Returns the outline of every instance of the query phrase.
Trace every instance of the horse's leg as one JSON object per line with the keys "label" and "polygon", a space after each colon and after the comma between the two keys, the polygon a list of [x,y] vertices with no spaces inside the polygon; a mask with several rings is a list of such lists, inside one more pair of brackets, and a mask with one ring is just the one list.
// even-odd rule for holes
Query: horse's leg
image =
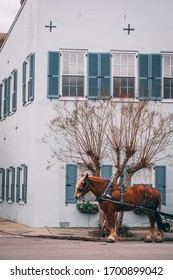
{"label": "horse's leg", "polygon": [[149,232],[148,233],[144,240],[146,242],[152,242],[152,239],[154,235],[154,231],[155,219],[152,215],[148,214],[147,214],[150,224]]}
{"label": "horse's leg", "polygon": [[116,230],[115,226],[116,222],[116,217],[115,212],[111,211],[107,212],[109,213],[106,213],[107,218],[108,226],[110,233],[107,239],[107,242],[115,242],[116,240]]}
{"label": "horse's leg", "polygon": [[163,231],[161,227],[162,223],[162,220],[159,214],[156,214],[156,218],[157,228],[157,234],[155,238],[156,243],[157,242],[160,242],[160,244],[163,240]]}

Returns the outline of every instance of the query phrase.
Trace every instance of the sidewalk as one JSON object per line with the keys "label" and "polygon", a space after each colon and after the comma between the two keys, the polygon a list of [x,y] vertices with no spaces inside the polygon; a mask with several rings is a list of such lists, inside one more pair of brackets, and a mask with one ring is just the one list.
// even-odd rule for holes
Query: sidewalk
{"label": "sidewalk", "polygon": [[[43,228],[33,228],[25,225],[19,224],[14,223],[10,221],[2,219],[0,219],[0,235],[1,237],[1,232],[3,233],[7,233],[13,235],[18,235],[26,237],[52,238],[57,239],[75,240],[92,241],[97,241],[101,242],[105,241],[105,238],[95,237],[93,237],[91,233],[94,229],[92,228],[51,228],[47,227]],[[143,241],[145,237],[147,234],[148,229],[146,228],[131,228],[130,227],[129,232],[133,236],[129,237],[118,237],[117,240],[120,241]],[[173,227],[169,232],[165,233],[164,234],[164,241],[173,241]]]}

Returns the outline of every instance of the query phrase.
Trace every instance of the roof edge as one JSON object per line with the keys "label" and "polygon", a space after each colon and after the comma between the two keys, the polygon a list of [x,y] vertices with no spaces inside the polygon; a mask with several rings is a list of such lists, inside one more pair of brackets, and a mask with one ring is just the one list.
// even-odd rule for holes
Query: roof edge
{"label": "roof edge", "polygon": [[28,0],[24,0],[23,5],[22,3],[12,23],[7,33],[6,34],[5,40],[4,41],[1,47],[0,48],[0,52],[1,52],[5,44],[8,39],[8,38],[10,35],[12,31],[14,26],[16,25],[14,24],[18,21],[17,20],[19,17],[27,1]]}

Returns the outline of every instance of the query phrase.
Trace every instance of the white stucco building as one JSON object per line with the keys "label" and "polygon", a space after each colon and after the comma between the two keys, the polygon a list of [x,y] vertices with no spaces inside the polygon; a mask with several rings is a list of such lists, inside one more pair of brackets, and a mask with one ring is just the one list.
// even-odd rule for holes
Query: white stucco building
{"label": "white stucco building", "polygon": [[[54,107],[56,103],[67,99],[70,103],[74,99],[99,98],[99,90],[103,87],[116,101],[118,96],[125,93],[125,97],[140,99],[140,88],[143,83],[148,88],[147,95],[167,112],[173,112],[173,19],[172,14],[173,2],[169,0],[154,0],[150,1],[126,0],[25,0],[11,26],[5,41],[0,50],[0,217],[35,227],[46,226],[97,226],[98,217],[85,215],[78,212],[72,195],[77,177],[77,165],[59,162],[49,170],[47,170],[47,162],[51,160],[51,148],[43,142],[42,138],[48,131],[48,123],[55,115]],[[161,189],[164,204],[162,209],[173,214],[173,166],[157,161],[157,165],[146,171],[142,179],[146,182]],[[147,220],[137,216],[133,212],[125,214],[124,223],[136,226],[147,225]],[[137,175],[133,183],[140,183]]]}

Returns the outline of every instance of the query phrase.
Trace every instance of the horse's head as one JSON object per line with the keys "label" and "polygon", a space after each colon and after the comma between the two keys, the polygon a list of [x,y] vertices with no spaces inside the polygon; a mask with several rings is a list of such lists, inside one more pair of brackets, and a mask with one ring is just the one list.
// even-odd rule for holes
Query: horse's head
{"label": "horse's head", "polygon": [[76,186],[76,190],[74,195],[76,199],[79,199],[80,198],[90,191],[90,187],[89,178],[88,174],[84,175],[82,175],[81,179],[77,182]]}

